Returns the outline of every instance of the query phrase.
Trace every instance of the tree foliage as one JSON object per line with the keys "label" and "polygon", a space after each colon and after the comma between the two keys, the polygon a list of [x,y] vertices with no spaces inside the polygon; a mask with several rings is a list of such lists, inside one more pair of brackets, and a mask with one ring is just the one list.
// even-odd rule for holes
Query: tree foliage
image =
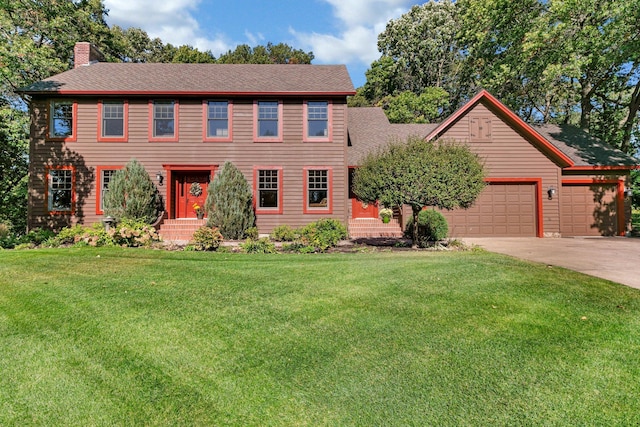
{"label": "tree foliage", "polygon": [[259,45],[252,48],[248,45],[244,44],[237,46],[235,50],[222,54],[218,59],[217,63],[228,64],[310,64],[314,57],[313,52],[305,52],[299,49],[295,49],[288,45],[283,43],[273,44],[270,42],[265,46]]}
{"label": "tree foliage", "polygon": [[240,170],[230,162],[226,161],[209,185],[205,208],[208,213],[208,225],[217,227],[223,236],[227,239],[241,239],[245,237],[246,230],[255,225],[255,214],[253,208],[253,196],[252,191],[246,179]]}
{"label": "tree foliage", "polygon": [[[408,91],[419,95],[429,88],[439,88],[450,95],[454,100],[458,98],[461,88],[459,74],[461,53],[457,45],[456,34],[459,28],[456,18],[456,6],[451,0],[430,1],[420,5],[413,6],[410,11],[387,24],[386,28],[378,37],[378,48],[381,53],[381,58],[373,63],[366,75],[368,80],[364,86],[364,95],[375,104],[380,102],[383,98],[395,97]],[[448,108],[448,104],[444,104],[440,107],[443,113],[449,113]]]}
{"label": "tree foliage", "polygon": [[396,96],[388,96],[383,98],[380,103],[391,123],[429,123],[440,116],[443,110],[448,107],[448,93],[441,88],[437,87],[429,87],[419,94],[409,91],[402,92]]}
{"label": "tree foliage", "polygon": [[[613,0],[524,0],[520,1],[486,0],[431,1],[413,8],[398,19],[390,21],[377,40],[381,57],[372,63],[366,74],[367,80],[360,93],[373,106],[399,97],[407,90],[419,96],[426,87],[438,87],[449,93],[449,106],[440,106],[443,117],[458,108],[481,88],[486,88],[527,122],[562,123],[576,125],[625,152],[635,153],[640,143],[640,43],[640,0],[619,1]],[[413,120],[422,121],[417,113]]]}
{"label": "tree foliage", "polygon": [[360,167],[356,169],[353,182],[353,191],[359,199],[368,202],[379,202],[387,207],[400,207],[405,204],[411,206],[414,219],[413,242],[417,242],[417,232],[418,214],[426,205],[443,209],[467,208],[471,206],[484,187],[484,168],[477,155],[471,152],[468,147],[452,141],[441,141],[430,142],[418,137],[411,137],[406,141],[393,141],[384,150],[368,156]]}
{"label": "tree foliage", "polygon": [[12,108],[6,105],[2,105],[0,100],[0,222],[9,222],[13,225],[13,229],[20,233],[26,230],[27,175],[28,171],[28,142],[27,135],[29,117],[24,111]]}
{"label": "tree foliage", "polygon": [[156,220],[163,209],[160,195],[157,188],[142,164],[135,159],[131,159],[125,166],[114,174],[105,193],[103,201],[105,215],[114,217],[118,220],[126,220],[141,221],[151,224]]}

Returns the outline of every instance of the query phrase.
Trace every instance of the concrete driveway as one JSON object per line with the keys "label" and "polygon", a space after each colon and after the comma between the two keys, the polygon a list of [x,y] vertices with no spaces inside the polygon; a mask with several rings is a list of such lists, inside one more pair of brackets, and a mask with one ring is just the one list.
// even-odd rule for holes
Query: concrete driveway
{"label": "concrete driveway", "polygon": [[616,237],[607,238],[603,237],[583,238],[468,238],[462,239],[468,244],[474,244],[492,252],[496,252],[531,261],[562,267],[594,276],[606,279],[640,289],[640,239],[636,238]]}

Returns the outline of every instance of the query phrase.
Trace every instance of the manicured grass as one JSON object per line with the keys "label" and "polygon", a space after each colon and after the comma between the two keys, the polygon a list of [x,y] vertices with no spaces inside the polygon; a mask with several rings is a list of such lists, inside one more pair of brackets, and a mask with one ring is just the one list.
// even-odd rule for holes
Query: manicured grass
{"label": "manicured grass", "polygon": [[523,262],[486,252],[434,253],[420,252],[311,255],[244,255],[87,248],[0,252],[0,425],[311,425],[439,425],[640,425],[640,291],[557,268]]}

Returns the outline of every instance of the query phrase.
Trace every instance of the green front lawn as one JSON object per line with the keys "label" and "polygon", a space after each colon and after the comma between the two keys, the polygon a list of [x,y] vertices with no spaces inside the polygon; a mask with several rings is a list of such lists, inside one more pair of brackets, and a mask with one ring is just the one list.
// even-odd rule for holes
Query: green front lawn
{"label": "green front lawn", "polygon": [[636,425],[640,423],[640,291],[579,274],[480,251],[452,253],[415,252],[312,255],[256,255],[173,252],[143,250],[77,248],[27,251],[0,251],[0,425],[312,425],[417,425]]}

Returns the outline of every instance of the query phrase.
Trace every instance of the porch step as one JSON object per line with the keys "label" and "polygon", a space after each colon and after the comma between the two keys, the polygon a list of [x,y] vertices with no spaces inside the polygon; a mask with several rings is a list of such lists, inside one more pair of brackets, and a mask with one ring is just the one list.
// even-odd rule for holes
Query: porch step
{"label": "porch step", "polygon": [[198,220],[200,219],[167,219],[162,222],[158,231],[163,241],[190,241],[195,231],[202,226],[206,225],[207,219]]}
{"label": "porch step", "polygon": [[377,238],[381,237],[396,238],[404,237],[401,229],[399,221],[395,218],[392,218],[389,223],[384,224],[380,218],[357,218],[349,220],[349,234],[352,239],[365,238]]}

